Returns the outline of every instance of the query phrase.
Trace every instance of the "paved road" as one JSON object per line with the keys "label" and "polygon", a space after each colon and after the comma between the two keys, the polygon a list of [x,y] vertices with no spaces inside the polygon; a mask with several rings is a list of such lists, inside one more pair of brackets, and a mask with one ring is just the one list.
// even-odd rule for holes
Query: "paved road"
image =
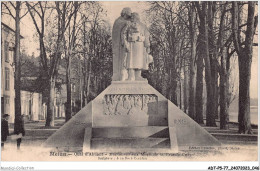
{"label": "paved road", "polygon": [[[25,127],[26,133],[22,140],[22,145],[20,146],[40,146],[44,141],[61,127],[64,123],[64,119],[59,119],[55,120],[55,126],[50,128],[45,128],[45,121],[29,122],[25,123]],[[8,140],[5,146],[6,146],[7,149],[9,145],[13,146],[10,148],[14,148],[16,143],[16,140],[12,140],[11,138],[8,138]],[[10,125],[10,129],[9,131],[11,135],[13,132],[13,127],[14,126]]]}

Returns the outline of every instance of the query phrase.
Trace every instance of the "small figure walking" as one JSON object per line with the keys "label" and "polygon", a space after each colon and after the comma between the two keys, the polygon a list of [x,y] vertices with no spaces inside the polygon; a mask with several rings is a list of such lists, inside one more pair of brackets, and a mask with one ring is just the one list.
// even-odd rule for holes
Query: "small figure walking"
{"label": "small figure walking", "polygon": [[6,114],[4,114],[2,119],[1,122],[1,146],[3,151],[4,147],[4,144],[7,139],[7,136],[9,136],[9,130],[8,121],[10,117],[10,115]]}
{"label": "small figure walking", "polygon": [[14,134],[18,135],[17,142],[17,150],[20,150],[20,146],[22,141],[22,136],[25,136],[24,120],[24,115],[20,115],[22,116],[18,117],[15,130],[14,133]]}

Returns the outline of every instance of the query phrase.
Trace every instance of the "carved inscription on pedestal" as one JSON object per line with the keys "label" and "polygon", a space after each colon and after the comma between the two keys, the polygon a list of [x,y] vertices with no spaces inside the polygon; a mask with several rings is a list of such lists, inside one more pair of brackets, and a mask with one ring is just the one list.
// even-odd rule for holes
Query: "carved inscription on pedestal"
{"label": "carved inscription on pedestal", "polygon": [[103,103],[104,115],[124,115],[143,114],[152,114],[156,111],[158,103],[158,98],[156,95],[152,94],[119,94],[121,95],[115,94],[104,95]]}

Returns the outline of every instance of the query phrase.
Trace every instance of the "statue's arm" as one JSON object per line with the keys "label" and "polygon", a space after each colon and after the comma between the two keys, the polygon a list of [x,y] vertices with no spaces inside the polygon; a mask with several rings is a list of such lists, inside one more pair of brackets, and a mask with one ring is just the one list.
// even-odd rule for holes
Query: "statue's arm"
{"label": "statue's arm", "polygon": [[125,28],[124,26],[121,32],[121,42],[123,47],[125,47],[127,52],[129,52],[129,44],[127,40],[127,36],[128,24],[126,24]]}

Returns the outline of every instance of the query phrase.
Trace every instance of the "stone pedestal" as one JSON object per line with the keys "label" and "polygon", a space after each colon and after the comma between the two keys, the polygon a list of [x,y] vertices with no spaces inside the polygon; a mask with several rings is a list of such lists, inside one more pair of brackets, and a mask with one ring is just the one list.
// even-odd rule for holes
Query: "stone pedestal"
{"label": "stone pedestal", "polygon": [[113,81],[111,85],[108,87],[68,122],[50,137],[44,144],[46,147],[54,147],[60,149],[68,149],[72,151],[74,149],[86,151],[98,149],[108,150],[113,149],[147,149],[147,150],[156,148],[161,149],[167,149],[171,152],[176,152],[189,149],[189,146],[218,146],[221,144],[204,129],[194,121],[190,117],[169,101],[145,81],[126,82]]}

